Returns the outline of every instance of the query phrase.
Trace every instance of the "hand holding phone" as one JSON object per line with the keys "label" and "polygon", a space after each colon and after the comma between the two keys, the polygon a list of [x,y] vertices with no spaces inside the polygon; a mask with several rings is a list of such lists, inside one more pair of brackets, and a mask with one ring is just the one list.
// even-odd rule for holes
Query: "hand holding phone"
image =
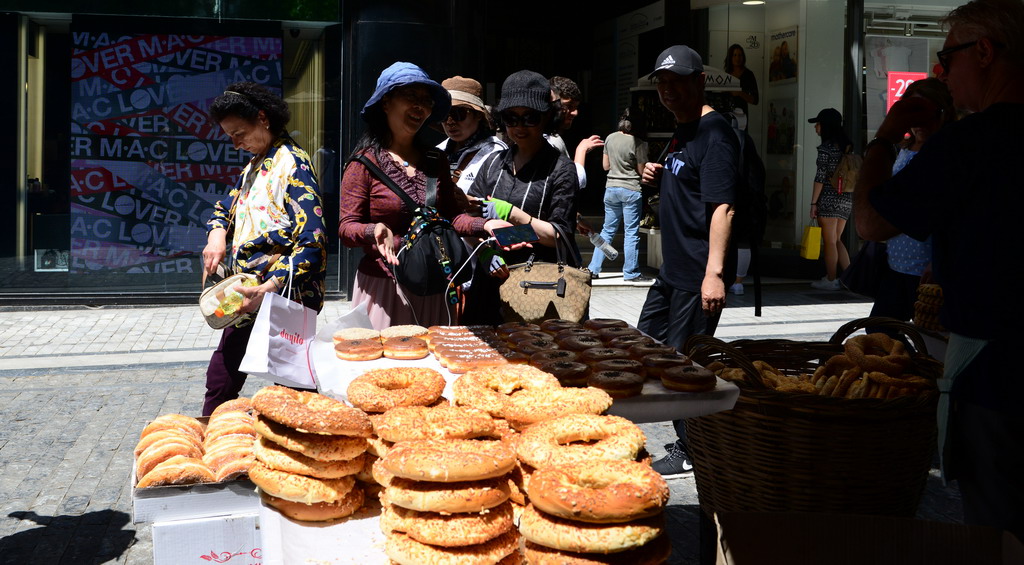
{"label": "hand holding phone", "polygon": [[498,244],[502,247],[510,247],[521,244],[533,243],[539,240],[539,238],[531,224],[522,224],[503,228],[496,228],[492,232]]}

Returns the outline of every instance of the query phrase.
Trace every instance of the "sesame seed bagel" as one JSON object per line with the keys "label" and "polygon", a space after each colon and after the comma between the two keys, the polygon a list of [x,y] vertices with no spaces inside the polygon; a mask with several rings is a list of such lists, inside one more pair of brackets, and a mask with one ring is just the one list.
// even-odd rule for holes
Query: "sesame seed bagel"
{"label": "sesame seed bagel", "polygon": [[287,500],[309,504],[324,502],[332,503],[341,500],[355,487],[355,479],[352,475],[336,479],[320,479],[279,471],[271,468],[256,460],[249,470],[250,479],[262,490],[273,496]]}
{"label": "sesame seed bagel", "polygon": [[510,498],[510,489],[508,481],[505,477],[476,481],[469,481],[453,483],[440,483],[412,480],[395,477],[391,479],[386,492],[391,503],[397,506],[422,512],[469,513],[478,512],[500,505]]}
{"label": "sesame seed bagel", "polygon": [[582,462],[538,469],[531,475],[528,490],[530,502],[539,510],[557,517],[593,523],[617,523],[653,516],[662,512],[669,498],[669,490],[666,482],[656,471],[639,462],[620,460],[591,460]]}
{"label": "sesame seed bagel", "polygon": [[481,437],[498,437],[494,419],[486,412],[467,407],[444,405],[430,407],[400,407],[389,410],[374,425],[375,431],[380,438],[393,442],[423,439],[469,439]]}
{"label": "sesame seed bagel", "polygon": [[254,428],[258,435],[275,443],[286,449],[320,461],[333,461],[348,460],[356,457],[368,449],[368,438],[348,436],[337,436],[303,433],[273,421],[262,416],[257,417],[254,423]]}
{"label": "sesame seed bagel", "polygon": [[396,443],[381,460],[383,467],[396,476],[408,479],[441,482],[458,482],[499,477],[511,471],[515,464],[516,455],[511,445],[506,441],[448,439],[450,440],[419,440]]}
{"label": "sesame seed bagel", "polygon": [[413,367],[394,368],[370,370],[355,378],[349,385],[347,390],[348,400],[356,407],[366,412],[382,413],[393,408],[407,406],[428,406],[440,398],[446,383],[443,376],[433,369]]}
{"label": "sesame seed bagel", "polygon": [[360,457],[342,461],[319,461],[295,452],[290,451],[271,441],[261,437],[252,447],[252,451],[258,461],[272,469],[322,479],[336,479],[356,474],[362,469],[363,461]]}
{"label": "sesame seed bagel", "polygon": [[513,529],[484,543],[460,547],[439,547],[419,542],[404,534],[395,532],[388,535],[385,544],[385,552],[390,559],[400,565],[492,565],[496,563],[506,565],[505,559],[518,552],[520,537]]}
{"label": "sesame seed bagel", "polygon": [[444,514],[433,512],[421,512],[400,507],[389,502],[388,487],[383,494],[380,522],[381,530],[386,534],[393,532],[401,532],[419,542],[442,547],[459,547],[486,542],[514,529],[511,504],[507,502],[493,508],[475,513],[464,513]]}
{"label": "sesame seed bagel", "polygon": [[536,423],[570,414],[581,414],[598,415],[607,410],[612,404],[612,398],[606,391],[593,387],[574,388],[540,389],[519,391],[511,396],[509,405],[505,413],[505,418],[514,427],[519,430]]}
{"label": "sesame seed bagel", "polygon": [[524,510],[519,523],[519,531],[526,540],[546,547],[573,552],[596,553],[614,553],[640,547],[662,535],[664,531],[664,513],[652,517],[621,523],[602,524],[588,523],[558,518],[536,510],[530,503]]}
{"label": "sesame seed bagel", "polygon": [[308,504],[287,500],[273,496],[261,490],[260,497],[263,503],[275,509],[283,515],[294,520],[314,522],[328,521],[348,517],[362,507],[365,499],[365,494],[362,488],[354,488],[338,501],[333,503],[323,502]]}
{"label": "sesame seed bagel", "polygon": [[507,364],[494,367],[488,367],[472,370],[460,376],[451,386],[456,404],[480,409],[495,417],[503,417],[510,403],[510,396],[517,391],[537,389],[557,389],[561,386],[556,377],[532,366],[519,364]]}
{"label": "sesame seed bagel", "polygon": [[526,562],[532,565],[663,565],[668,559],[671,553],[671,544],[668,535],[662,535],[640,547],[616,553],[607,554],[593,553],[568,552],[539,545],[529,541],[525,542],[525,550]]}
{"label": "sesame seed bagel", "polygon": [[365,413],[342,402],[317,393],[299,391],[276,385],[265,387],[260,390],[252,397],[254,409],[262,416],[301,432],[318,434],[369,437],[372,433],[372,427]]}
{"label": "sesame seed bagel", "polygon": [[[538,423],[524,430],[518,439],[517,452],[519,459],[537,469],[559,465],[594,460],[635,460],[646,441],[644,434],[636,424],[620,416],[606,415],[572,414]],[[584,445],[573,442],[589,442]]]}

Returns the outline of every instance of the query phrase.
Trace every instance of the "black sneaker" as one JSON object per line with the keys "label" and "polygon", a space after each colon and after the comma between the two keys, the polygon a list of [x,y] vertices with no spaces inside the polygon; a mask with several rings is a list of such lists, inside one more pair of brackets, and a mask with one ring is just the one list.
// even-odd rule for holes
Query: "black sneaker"
{"label": "black sneaker", "polygon": [[628,279],[624,279],[625,282],[632,283],[652,283],[654,279],[645,275],[641,275],[636,277]]}
{"label": "black sneaker", "polygon": [[652,464],[652,468],[660,474],[663,478],[667,479],[680,477],[693,471],[693,465],[689,454],[677,446],[673,446],[664,457],[656,461]]}
{"label": "black sneaker", "polygon": [[590,274],[591,280],[599,279],[599,273],[591,272]]}

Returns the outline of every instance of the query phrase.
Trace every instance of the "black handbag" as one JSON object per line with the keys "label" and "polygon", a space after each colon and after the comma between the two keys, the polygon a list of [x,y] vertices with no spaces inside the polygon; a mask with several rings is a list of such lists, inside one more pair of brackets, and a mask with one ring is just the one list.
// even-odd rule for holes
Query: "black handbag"
{"label": "black handbag", "polygon": [[849,267],[843,271],[839,278],[841,282],[846,288],[855,293],[872,298],[876,295],[881,277],[882,269],[888,269],[886,243],[880,242],[868,241],[861,248],[851,261]]}
{"label": "black handbag", "polygon": [[355,158],[403,200],[405,207],[414,214],[411,224],[401,241],[401,246],[397,253],[399,264],[389,266],[396,280],[404,289],[418,296],[428,296],[444,293],[457,303],[456,288],[471,277],[472,269],[461,269],[469,257],[469,252],[449,220],[440,215],[435,207],[437,196],[437,177],[427,176],[425,205],[418,205],[391,179],[363,154]]}

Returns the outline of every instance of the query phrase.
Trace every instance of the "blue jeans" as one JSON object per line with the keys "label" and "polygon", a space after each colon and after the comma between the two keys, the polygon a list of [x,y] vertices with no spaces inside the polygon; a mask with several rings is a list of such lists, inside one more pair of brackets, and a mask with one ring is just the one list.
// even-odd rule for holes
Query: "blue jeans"
{"label": "blue jeans", "polygon": [[[634,191],[621,187],[607,186],[604,194],[605,216],[601,236],[606,241],[611,242],[618,229],[620,223],[624,223],[624,255],[623,278],[629,280],[640,276],[638,260],[640,238],[639,233],[639,227],[642,209],[642,192]],[[600,273],[605,254],[600,250],[595,248],[593,256],[588,268],[592,273]]]}

